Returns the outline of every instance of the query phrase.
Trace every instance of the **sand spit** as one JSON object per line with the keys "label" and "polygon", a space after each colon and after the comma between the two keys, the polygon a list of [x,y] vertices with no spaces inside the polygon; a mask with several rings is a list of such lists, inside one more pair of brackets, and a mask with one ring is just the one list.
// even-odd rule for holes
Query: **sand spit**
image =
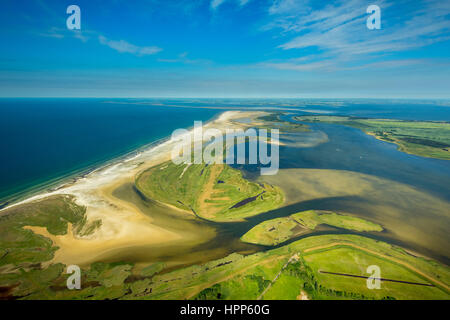
{"label": "sand spit", "polygon": [[[67,264],[77,264],[84,265],[95,261],[100,256],[110,251],[137,246],[147,246],[189,241],[204,242],[212,237],[210,232],[205,235],[185,233],[181,234],[152,224],[151,216],[145,214],[133,203],[119,199],[113,196],[113,192],[121,186],[134,182],[135,177],[139,172],[170,159],[172,149],[177,142],[171,139],[146,150],[131,158],[119,161],[98,169],[70,184],[64,185],[56,190],[37,195],[3,209],[0,212],[10,207],[56,195],[73,195],[77,204],[86,207],[87,221],[102,220],[102,226],[91,235],[86,237],[76,237],[69,228],[68,234],[63,236],[54,236],[49,234],[45,228],[32,227],[30,229],[37,233],[49,238],[59,247],[52,262],[61,262]],[[262,112],[228,111],[223,113],[216,119],[204,125],[204,129],[211,128],[222,130],[236,128],[241,126],[232,120],[247,117],[253,118],[266,114]],[[193,130],[188,133],[194,135]]]}

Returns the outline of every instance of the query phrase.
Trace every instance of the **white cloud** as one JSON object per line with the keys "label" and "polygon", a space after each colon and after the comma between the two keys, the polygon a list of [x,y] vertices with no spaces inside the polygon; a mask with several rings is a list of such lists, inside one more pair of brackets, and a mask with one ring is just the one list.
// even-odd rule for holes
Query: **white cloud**
{"label": "white cloud", "polygon": [[114,41],[116,40],[110,40],[100,34],[99,38],[99,42],[103,45],[105,45],[121,53],[128,53],[133,54],[138,56],[153,55],[163,50],[159,47],[153,46],[147,46],[143,47],[137,46],[128,42],[124,40]]}
{"label": "white cloud", "polygon": [[165,58],[159,58],[158,60],[159,62],[168,63],[173,63],[192,64],[196,64],[211,65],[213,62],[209,60],[201,59],[191,59],[188,57],[189,53],[187,52],[182,52],[182,53],[177,56],[179,57],[169,59]]}
{"label": "white cloud", "polygon": [[37,33],[37,35],[44,37],[46,37],[58,39],[68,38],[72,37],[82,41],[82,42],[86,42],[89,40],[89,36],[92,35],[92,32],[87,30],[69,30],[66,28],[61,28],[53,27],[51,28],[45,32]]}
{"label": "white cloud", "polygon": [[[210,4],[210,6],[212,10],[216,10],[218,8],[224,3],[229,0],[212,0]],[[236,0],[239,6],[243,7],[244,6],[252,0]]]}
{"label": "white cloud", "polygon": [[115,41],[109,39],[95,31],[89,30],[68,30],[65,28],[60,28],[52,27],[47,31],[42,33],[38,33],[39,36],[53,38],[58,39],[69,38],[71,37],[79,40],[85,43],[91,38],[94,38],[98,36],[98,40],[100,44],[105,45],[121,53],[129,53],[138,56],[154,55],[164,50],[156,46],[143,46],[143,47],[132,44],[124,40]]}
{"label": "white cloud", "polygon": [[212,0],[210,5],[213,10],[217,9],[220,5],[224,3],[227,0]]}
{"label": "white cloud", "polygon": [[[402,6],[406,12],[402,12],[401,19],[388,11],[394,3],[389,0],[379,0],[375,2],[382,8],[382,29],[373,31],[366,28],[366,20],[368,16],[366,13],[367,1],[363,0],[341,0],[312,10],[306,0],[276,0],[268,11],[273,20],[265,26],[264,30],[281,30],[281,37],[290,37],[292,38],[278,47],[285,50],[296,49],[317,48],[317,52],[306,54],[312,61],[306,64],[301,64],[295,61],[281,62],[278,68],[300,70],[328,67],[328,63],[313,62],[323,57],[337,65],[343,62],[352,63],[368,57],[372,58],[390,53],[418,48],[449,39],[450,23],[447,17],[450,13],[450,5],[437,0],[424,0],[421,6],[411,6],[406,2]],[[305,57],[305,50],[300,51]]]}
{"label": "white cloud", "polygon": [[283,70],[307,71],[311,71],[321,69],[328,69],[334,65],[329,61],[320,61],[305,63],[296,63],[292,61],[288,62],[276,63],[265,63],[261,65],[264,66],[278,69]]}
{"label": "white cloud", "polygon": [[239,0],[239,5],[241,6],[245,6],[250,0]]}
{"label": "white cloud", "polygon": [[414,66],[421,67],[429,67],[432,65],[437,65],[448,66],[448,64],[444,64],[430,60],[424,59],[395,59],[372,62],[359,62],[351,66],[346,66],[345,64],[346,60],[342,58],[334,59],[325,59],[318,61],[312,61],[306,57],[302,58],[292,59],[282,62],[270,62],[259,64],[263,67],[267,67],[282,70],[302,71],[306,72],[311,71],[321,71],[330,72],[354,70],[378,70],[387,68],[392,69]]}
{"label": "white cloud", "polygon": [[73,30],[72,32],[74,33],[74,38],[81,40],[83,42],[87,42],[89,39],[89,37],[81,31],[77,30]]}
{"label": "white cloud", "polygon": [[308,0],[275,0],[269,9],[269,14],[273,15],[286,14],[298,14],[305,11],[310,8],[309,7]]}

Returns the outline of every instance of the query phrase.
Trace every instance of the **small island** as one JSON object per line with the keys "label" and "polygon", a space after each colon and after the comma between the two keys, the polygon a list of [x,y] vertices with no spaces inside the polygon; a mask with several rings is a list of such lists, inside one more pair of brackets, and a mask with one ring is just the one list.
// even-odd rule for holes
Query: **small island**
{"label": "small island", "polygon": [[241,240],[248,243],[270,246],[274,246],[314,229],[318,226],[322,224],[339,228],[361,232],[365,232],[374,231],[379,232],[383,230],[381,226],[366,220],[343,214],[339,214],[328,211],[311,210],[300,212],[289,216],[265,221],[257,225],[240,238]]}

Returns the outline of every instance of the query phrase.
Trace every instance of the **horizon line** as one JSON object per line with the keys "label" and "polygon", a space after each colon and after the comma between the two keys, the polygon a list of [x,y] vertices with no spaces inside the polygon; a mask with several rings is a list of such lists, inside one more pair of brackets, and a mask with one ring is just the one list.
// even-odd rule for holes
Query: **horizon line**
{"label": "horizon line", "polygon": [[0,99],[231,99],[241,99],[256,100],[269,99],[276,100],[280,99],[303,100],[309,99],[314,100],[349,100],[347,99],[360,100],[370,99],[373,100],[450,100],[450,96],[446,98],[440,97],[431,98],[427,97],[361,97],[237,97],[188,97],[190,96],[182,97],[158,96],[145,97],[131,96],[116,97],[98,96],[99,97],[91,96],[27,96],[23,97],[19,96],[0,96]]}

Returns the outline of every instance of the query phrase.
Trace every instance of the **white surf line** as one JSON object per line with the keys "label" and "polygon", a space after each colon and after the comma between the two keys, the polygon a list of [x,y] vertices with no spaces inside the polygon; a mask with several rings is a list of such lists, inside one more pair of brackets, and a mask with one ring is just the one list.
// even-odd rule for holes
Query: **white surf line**
{"label": "white surf line", "polygon": [[[162,158],[167,153],[177,140],[171,139],[171,137],[159,144],[150,146],[147,150],[143,150],[139,153],[131,158],[120,159],[114,162],[114,159],[109,161],[109,163],[93,170],[86,175],[75,178],[76,182],[64,182],[53,191],[46,191],[30,197],[16,203],[11,204],[1,209],[0,212],[24,204],[56,195],[72,195],[76,197],[78,204],[85,206],[94,200],[92,196],[89,195],[89,191],[95,190],[104,185],[135,169],[143,162],[155,161],[160,157]],[[234,118],[242,112],[233,110],[224,112],[217,117],[205,123],[205,126],[210,126],[215,123],[221,125]],[[194,136],[194,127],[187,133]]]}

